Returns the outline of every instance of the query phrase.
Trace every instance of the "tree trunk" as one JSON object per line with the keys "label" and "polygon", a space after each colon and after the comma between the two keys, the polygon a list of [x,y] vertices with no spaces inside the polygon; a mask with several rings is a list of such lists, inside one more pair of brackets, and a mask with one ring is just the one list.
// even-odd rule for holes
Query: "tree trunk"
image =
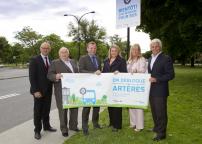
{"label": "tree trunk", "polygon": [[195,59],[193,55],[191,58],[191,67],[194,67],[194,63]]}

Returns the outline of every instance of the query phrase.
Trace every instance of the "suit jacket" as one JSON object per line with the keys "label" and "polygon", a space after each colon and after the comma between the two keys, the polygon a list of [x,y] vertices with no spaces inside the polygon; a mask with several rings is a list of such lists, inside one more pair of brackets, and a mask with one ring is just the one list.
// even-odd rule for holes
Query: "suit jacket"
{"label": "suit jacket", "polygon": [[103,71],[101,72],[105,73],[108,73],[117,71],[122,72],[127,72],[127,68],[125,59],[124,59],[119,56],[117,56],[117,57],[111,65],[110,66],[110,62],[109,58],[105,59],[104,62]]}
{"label": "suit jacket", "polygon": [[31,86],[30,89],[30,93],[33,94],[36,92],[41,92],[42,95],[45,96],[48,94],[48,95],[52,95],[52,83],[51,81],[47,79],[47,72],[48,72],[45,66],[45,64],[41,55],[39,55],[34,57],[30,60],[29,69],[29,78]]}
{"label": "suit jacket", "polygon": [[[59,73],[72,73],[71,69],[62,61],[62,60],[58,59],[53,61],[52,62],[49,68],[47,78],[48,76],[48,79],[52,81],[54,84],[55,92],[55,96],[57,97],[61,97],[62,95],[62,89],[61,80],[57,81],[56,80],[56,74]],[[70,60],[70,62],[74,71],[74,73],[78,73],[78,68],[76,62],[74,60]]]}
{"label": "suit jacket", "polygon": [[148,73],[152,74],[151,75],[151,77],[153,77],[157,79],[157,82],[155,83],[151,83],[150,94],[150,96],[169,96],[169,92],[168,81],[173,79],[175,75],[172,61],[170,57],[161,53],[157,58],[153,65],[152,71],[150,67],[151,59],[152,58],[149,58],[148,63]]}
{"label": "suit jacket", "polygon": [[96,59],[98,64],[98,68],[95,68],[89,55],[86,55],[82,56],[79,60],[79,72],[82,73],[92,73],[98,70],[101,70],[101,63],[99,58],[97,56]]}

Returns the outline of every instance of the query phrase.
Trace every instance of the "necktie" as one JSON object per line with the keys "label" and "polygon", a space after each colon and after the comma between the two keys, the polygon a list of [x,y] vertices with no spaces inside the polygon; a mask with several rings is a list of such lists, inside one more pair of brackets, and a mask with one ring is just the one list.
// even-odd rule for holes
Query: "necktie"
{"label": "necktie", "polygon": [[93,64],[96,69],[98,68],[97,61],[95,56],[92,56],[92,60]]}
{"label": "necktie", "polygon": [[49,67],[48,63],[48,59],[49,58],[45,57],[45,64],[47,71]]}

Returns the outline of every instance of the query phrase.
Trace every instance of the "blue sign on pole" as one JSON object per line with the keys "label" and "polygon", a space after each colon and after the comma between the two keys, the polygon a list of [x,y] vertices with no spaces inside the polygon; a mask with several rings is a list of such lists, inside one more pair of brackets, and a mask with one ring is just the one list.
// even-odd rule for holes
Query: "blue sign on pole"
{"label": "blue sign on pole", "polygon": [[140,0],[116,0],[116,27],[119,28],[124,28],[136,26],[140,25],[140,21],[141,7]]}

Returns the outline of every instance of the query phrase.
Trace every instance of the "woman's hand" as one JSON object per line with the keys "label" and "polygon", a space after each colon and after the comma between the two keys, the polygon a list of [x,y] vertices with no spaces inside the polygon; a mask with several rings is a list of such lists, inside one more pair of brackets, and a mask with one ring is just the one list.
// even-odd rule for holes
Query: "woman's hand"
{"label": "woman's hand", "polygon": [[117,70],[115,71],[114,72],[115,75],[119,73],[119,71]]}

